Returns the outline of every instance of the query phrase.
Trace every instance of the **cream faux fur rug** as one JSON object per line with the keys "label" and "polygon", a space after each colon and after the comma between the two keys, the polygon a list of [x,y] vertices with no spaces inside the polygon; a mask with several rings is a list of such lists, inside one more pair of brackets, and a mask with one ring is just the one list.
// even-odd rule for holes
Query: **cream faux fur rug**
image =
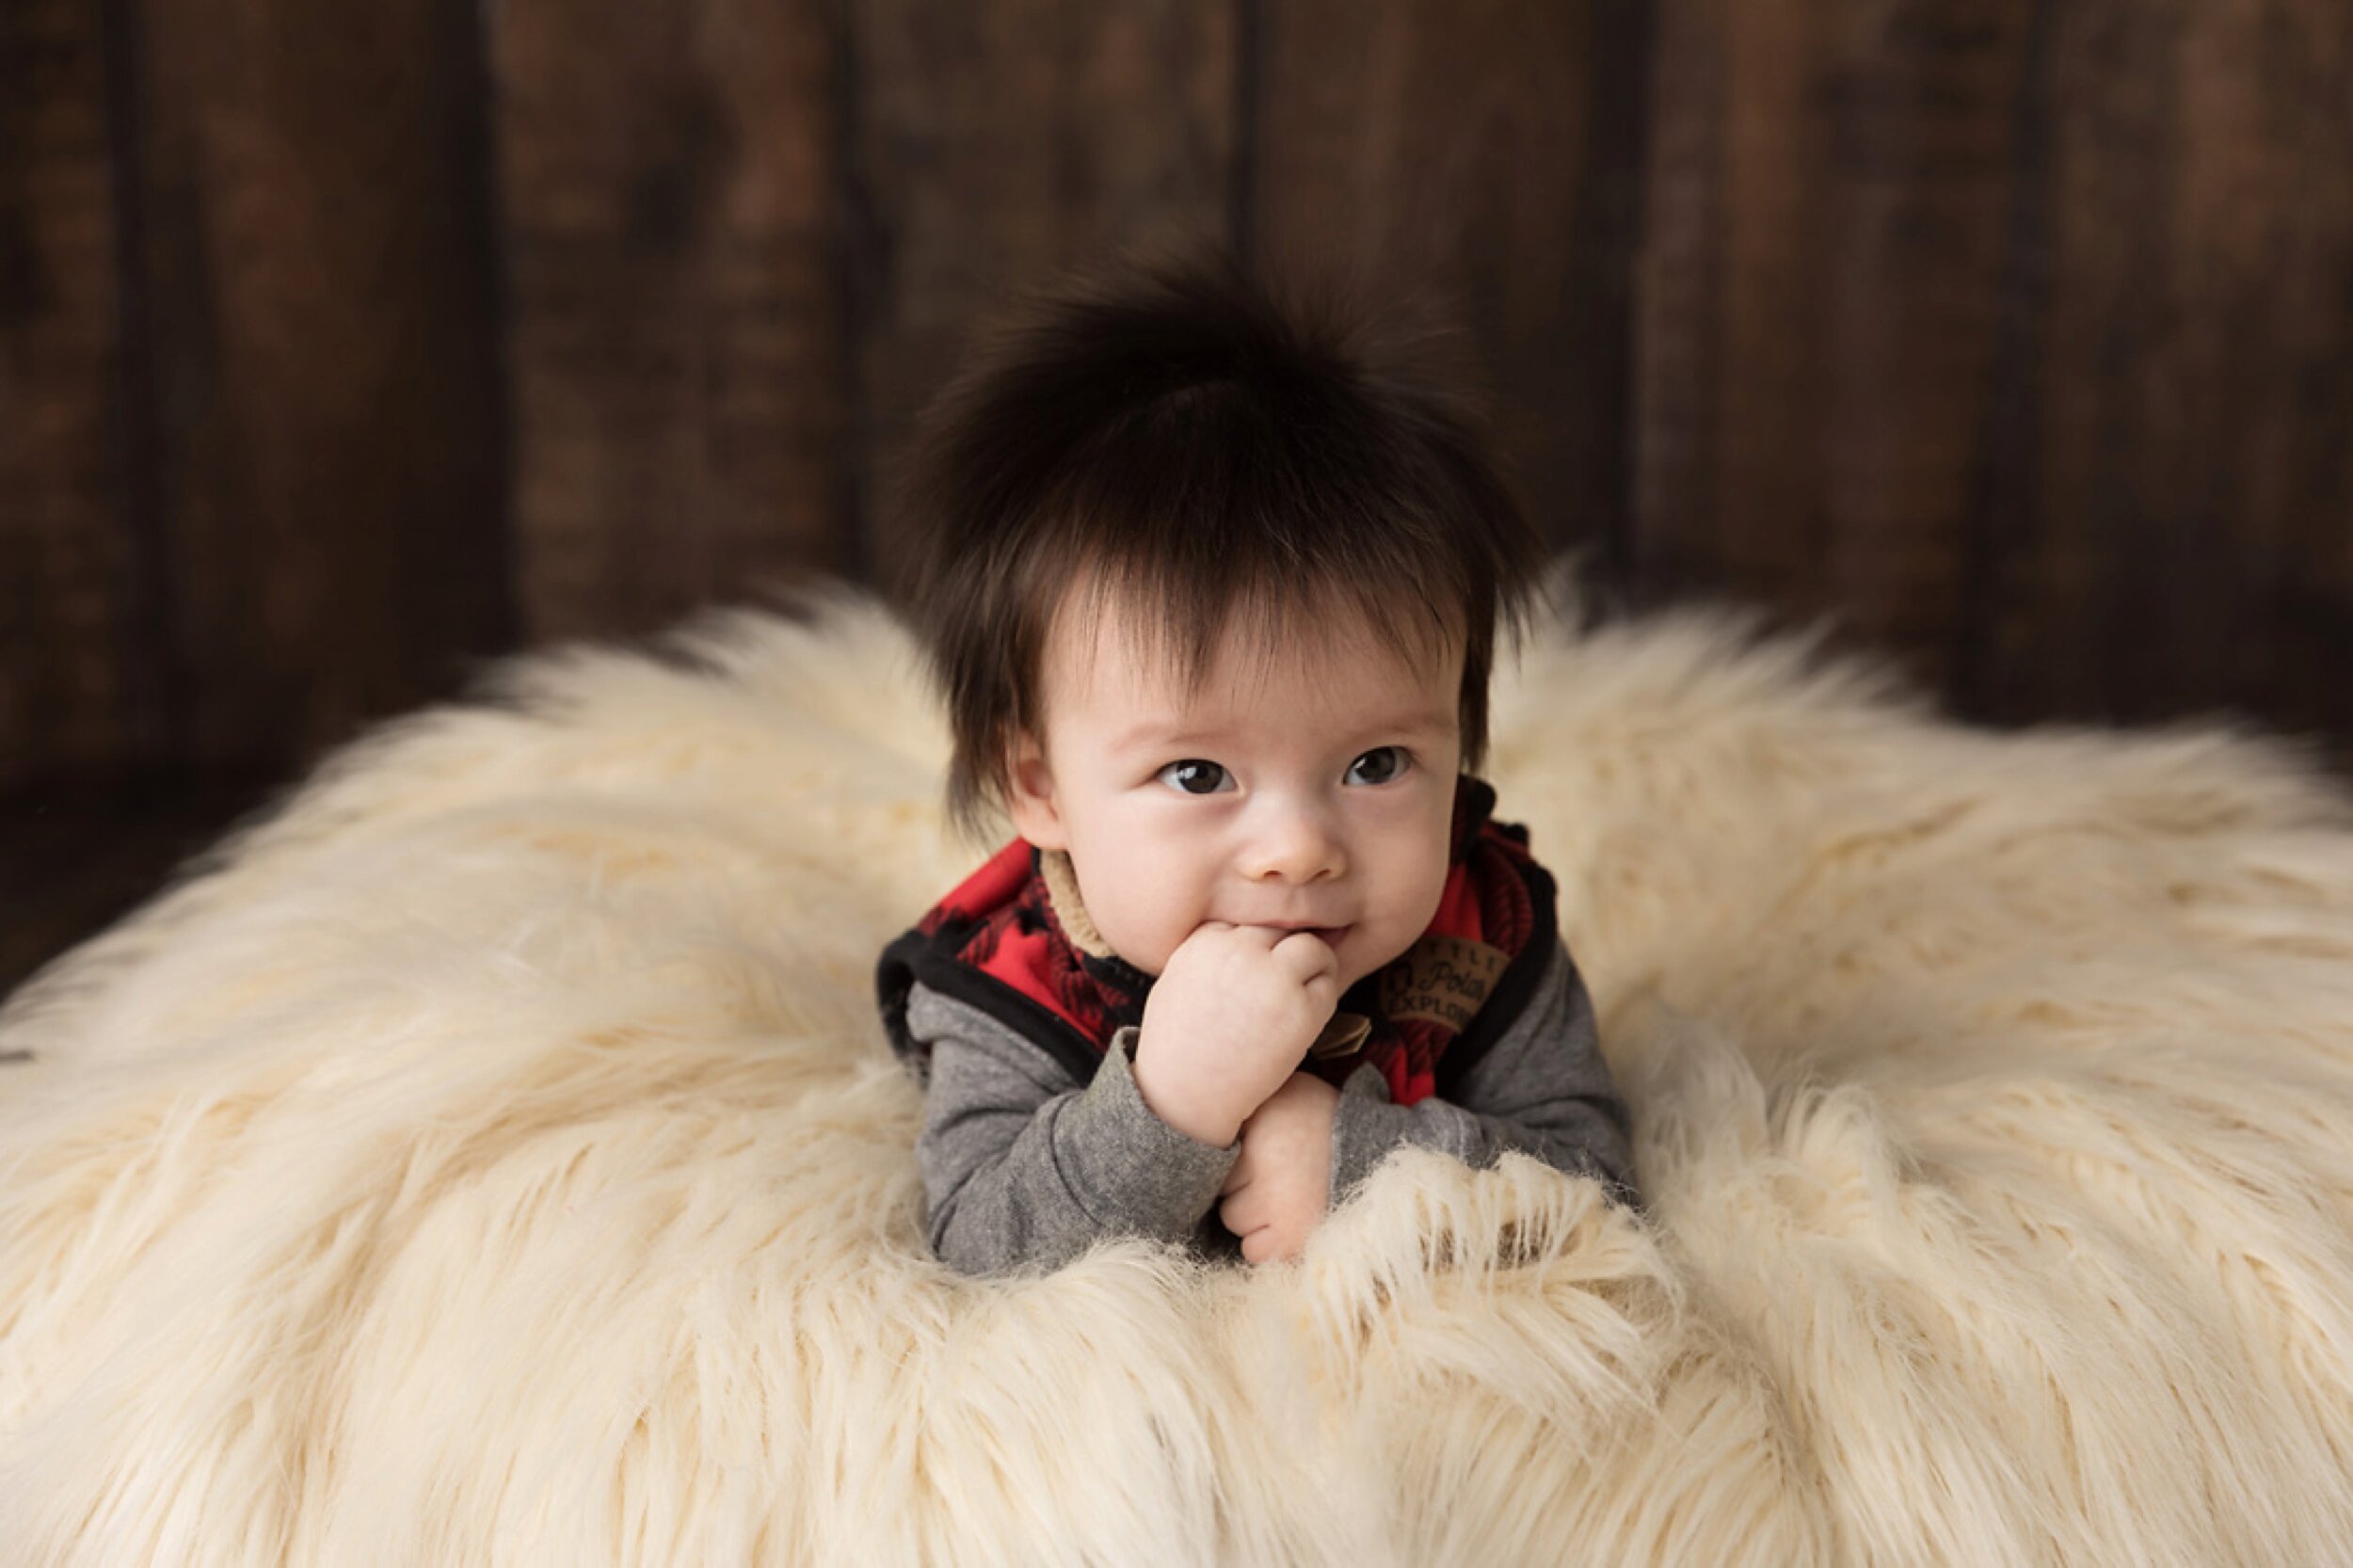
{"label": "cream faux fur rug", "polygon": [[913,1149],[920,1101],[889,1059],[870,992],[874,950],[978,861],[936,826],[945,736],[895,622],[846,589],[816,602],[813,624],[751,612],[701,620],[661,656],[575,648],[508,667],[495,704],[422,713],[355,746],[182,885],[18,997],[0,1035],[39,1061],[0,1070],[0,1551],[8,1564],[892,1563],[1315,1564],[2322,1564],[2353,1556],[2353,806],[2283,750],[2212,734],[1988,736],[1940,723],[1867,673],[1698,616],[1546,635],[1498,680],[1493,780],[1561,884],[1563,926],[1597,998],[1607,1050],[1636,1111],[1649,1222],[1522,1158],[1482,1174],[1417,1152],[1395,1158],[1292,1269],[1203,1271],[1135,1241],[1025,1283],[960,1281],[924,1256]]}

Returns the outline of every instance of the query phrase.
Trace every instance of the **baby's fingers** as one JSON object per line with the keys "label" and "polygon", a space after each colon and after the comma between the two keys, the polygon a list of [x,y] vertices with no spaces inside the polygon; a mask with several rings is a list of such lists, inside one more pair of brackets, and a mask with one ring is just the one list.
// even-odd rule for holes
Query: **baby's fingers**
{"label": "baby's fingers", "polygon": [[1326,941],[1309,932],[1302,931],[1285,934],[1274,945],[1273,952],[1289,967],[1289,971],[1303,983],[1326,975],[1336,975],[1338,968],[1337,954]]}
{"label": "baby's fingers", "polygon": [[1275,1227],[1269,1224],[1242,1235],[1241,1250],[1246,1262],[1254,1266],[1286,1260],[1294,1254],[1278,1235]]}

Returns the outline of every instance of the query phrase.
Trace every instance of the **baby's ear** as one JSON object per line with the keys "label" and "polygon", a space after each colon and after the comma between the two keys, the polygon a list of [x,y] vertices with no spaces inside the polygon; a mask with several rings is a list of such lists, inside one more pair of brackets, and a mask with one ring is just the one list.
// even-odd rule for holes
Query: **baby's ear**
{"label": "baby's ear", "polygon": [[1033,737],[1024,732],[1017,735],[1009,749],[1006,776],[1008,814],[1016,834],[1038,848],[1048,850],[1068,849],[1067,834],[1060,813],[1055,785],[1044,750]]}

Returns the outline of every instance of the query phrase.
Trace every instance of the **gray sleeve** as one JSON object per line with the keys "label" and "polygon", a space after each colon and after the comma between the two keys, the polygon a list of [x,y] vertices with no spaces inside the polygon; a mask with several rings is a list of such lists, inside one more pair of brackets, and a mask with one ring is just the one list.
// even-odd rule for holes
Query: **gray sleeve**
{"label": "gray sleeve", "polygon": [[927,1203],[927,1237],[936,1255],[961,1273],[981,1274],[1059,1268],[1108,1235],[1136,1235],[1177,1243],[1196,1239],[1240,1151],[1240,1142],[1217,1149],[1169,1128],[1143,1100],[1132,1077],[1133,1028],[1115,1035],[1091,1082],[1081,1088],[1046,1053],[997,1019],[918,984],[910,993],[907,1019],[911,1034],[931,1044],[925,1124],[916,1147]]}
{"label": "gray sleeve", "polygon": [[1408,1108],[1393,1104],[1385,1077],[1368,1064],[1347,1078],[1335,1113],[1331,1177],[1332,1203],[1336,1208],[1395,1147],[1409,1144],[1439,1149],[1474,1167],[1492,1165],[1507,1148],[1520,1150],[1568,1173],[1596,1176],[1623,1203],[1639,1204],[1625,1106],[1601,1054],[1591,1000],[1565,945],[1557,949],[1521,1015],[1452,1087],[1452,1099],[1427,1098]]}

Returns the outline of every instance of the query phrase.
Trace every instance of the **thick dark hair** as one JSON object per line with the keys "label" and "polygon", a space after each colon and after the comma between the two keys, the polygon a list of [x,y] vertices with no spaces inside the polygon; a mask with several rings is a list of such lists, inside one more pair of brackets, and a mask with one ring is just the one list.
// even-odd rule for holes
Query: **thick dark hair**
{"label": "thick dark hair", "polygon": [[920,420],[901,480],[898,554],[887,577],[948,705],[954,746],[946,797],[950,824],[970,841],[982,839],[989,808],[1006,803],[1008,750],[1019,732],[1044,736],[1043,659],[1056,617],[1069,609],[1090,629],[1108,603],[1136,616],[1142,648],[1197,693],[1230,624],[1245,633],[1264,665],[1289,629],[1353,616],[1401,662],[1439,654],[1460,637],[1465,654],[1459,709],[1463,769],[1473,772],[1485,758],[1490,675],[1498,623],[1516,641],[1544,593],[1545,550],[1487,452],[1482,416],[1463,390],[1412,351],[1444,336],[1395,312],[1396,331],[1328,285],[1303,292],[1255,281],[1226,251],[1122,259],[1023,296],[970,344],[965,363]]}

